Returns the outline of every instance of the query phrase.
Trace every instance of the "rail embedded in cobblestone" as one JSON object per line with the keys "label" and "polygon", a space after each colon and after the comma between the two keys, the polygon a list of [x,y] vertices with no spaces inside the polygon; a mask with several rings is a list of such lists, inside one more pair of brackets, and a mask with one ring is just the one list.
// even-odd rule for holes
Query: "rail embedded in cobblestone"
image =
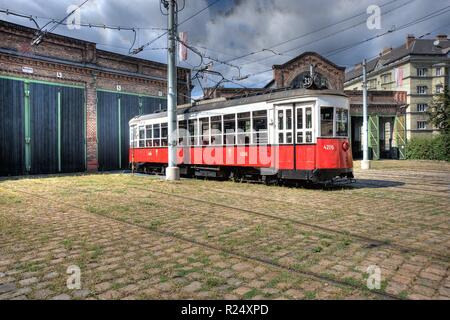
{"label": "rail embedded in cobblestone", "polygon": [[230,250],[192,239],[187,238],[172,232],[157,230],[152,230],[139,224],[121,219],[114,218],[107,214],[97,213],[93,213],[86,208],[66,201],[57,200],[17,188],[13,188],[8,191],[27,195],[36,198],[61,206],[67,206],[77,210],[81,210],[90,215],[92,214],[120,223],[135,227],[145,231],[147,233],[151,233],[176,239],[222,253],[238,258],[256,262],[295,274],[309,277],[338,286],[343,286],[362,291],[368,294],[372,294],[384,299],[397,300],[403,300],[407,298],[393,294],[392,294],[376,289],[370,289],[364,285],[343,279],[339,279],[321,274],[305,270],[300,270],[287,266],[279,264],[270,260],[252,256]]}

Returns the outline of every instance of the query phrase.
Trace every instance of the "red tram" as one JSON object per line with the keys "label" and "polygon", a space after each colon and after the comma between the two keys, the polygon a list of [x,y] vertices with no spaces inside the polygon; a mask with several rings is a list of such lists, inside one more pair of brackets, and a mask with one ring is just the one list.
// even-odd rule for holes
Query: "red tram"
{"label": "red tram", "polygon": [[[226,100],[205,102],[178,109],[178,142],[177,159],[181,175],[188,176],[229,178],[261,180],[265,182],[287,180],[329,181],[335,178],[353,178],[353,161],[348,138],[349,126],[349,100],[342,92],[330,90],[319,90],[295,89]],[[138,116],[130,121],[130,148],[129,157],[131,165],[139,171],[150,173],[164,173],[168,158],[168,137],[167,112]]]}

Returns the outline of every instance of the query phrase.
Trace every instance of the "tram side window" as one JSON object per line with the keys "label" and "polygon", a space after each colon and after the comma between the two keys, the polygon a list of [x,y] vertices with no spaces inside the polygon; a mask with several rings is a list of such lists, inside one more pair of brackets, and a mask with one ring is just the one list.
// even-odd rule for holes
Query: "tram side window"
{"label": "tram side window", "polygon": [[161,126],[161,146],[168,146],[168,123],[162,123]]}
{"label": "tram side window", "polygon": [[222,143],[222,116],[213,116],[210,121],[211,123],[211,144],[214,145],[221,145]]}
{"label": "tram side window", "polygon": [[191,119],[188,122],[189,139],[190,138],[189,144],[192,146],[194,146],[198,144],[198,132],[197,123],[197,119]]}
{"label": "tram side window", "polygon": [[306,136],[306,143],[312,143],[313,141],[313,125],[312,116],[313,114],[312,109],[311,107],[307,107],[306,109],[305,107],[306,125],[306,130],[305,128]]}
{"label": "tram side window", "polygon": [[139,129],[139,147],[141,148],[145,147],[145,126],[140,126]]}
{"label": "tram side window", "polygon": [[229,115],[224,115],[224,144],[229,145],[233,145],[235,144],[236,126],[236,114],[227,114]]}
{"label": "tram side window", "polygon": [[262,110],[258,111],[254,111],[252,115],[253,119],[253,144],[267,144],[268,142],[268,127],[267,122],[268,124],[267,115],[267,110]]}
{"label": "tram side window", "polygon": [[292,106],[280,106],[277,111],[277,117],[278,139],[278,144],[289,144],[293,143],[293,121]]}
{"label": "tram side window", "polygon": [[293,143],[292,138],[292,117],[292,110],[290,109],[286,109],[286,143],[289,144]]}
{"label": "tram side window", "polygon": [[203,118],[199,119],[200,135],[200,144],[203,145],[208,145],[210,144],[209,133],[209,118],[207,117],[205,118]]}
{"label": "tram side window", "polygon": [[247,145],[250,144],[251,125],[250,112],[244,112],[246,113],[241,113],[237,114],[238,124],[237,144],[243,145]]}
{"label": "tram side window", "polygon": [[182,120],[178,122],[178,135],[179,139],[178,144],[184,146],[188,144],[188,133],[187,122],[186,120]]}
{"label": "tram side window", "polygon": [[340,108],[336,108],[336,136],[348,136],[348,110],[347,110]]}
{"label": "tram side window", "polygon": [[136,133],[137,133],[136,131],[137,127],[135,125],[130,127],[130,147],[133,148],[137,147],[136,138]]}
{"label": "tram side window", "polygon": [[152,132],[153,130],[152,125],[147,125],[146,128],[146,147],[152,147]]}
{"label": "tram side window", "polygon": [[312,118],[313,116],[312,107],[308,106],[300,106],[302,105],[296,107],[296,143],[300,144],[305,143],[313,143],[313,122]]}
{"label": "tram side window", "polygon": [[303,124],[304,116],[304,112],[302,107],[298,107],[297,109],[296,107],[297,113],[296,124],[297,128],[296,132],[297,136],[296,139],[296,143],[299,144],[303,143],[304,134],[303,129],[304,129]]}
{"label": "tram side window", "polygon": [[321,136],[326,137],[332,137],[333,135],[333,118],[334,108],[332,107],[321,107]]}
{"label": "tram side window", "polygon": [[160,131],[160,124],[154,124],[153,127],[153,146],[157,147],[160,146],[160,136],[161,138]]}

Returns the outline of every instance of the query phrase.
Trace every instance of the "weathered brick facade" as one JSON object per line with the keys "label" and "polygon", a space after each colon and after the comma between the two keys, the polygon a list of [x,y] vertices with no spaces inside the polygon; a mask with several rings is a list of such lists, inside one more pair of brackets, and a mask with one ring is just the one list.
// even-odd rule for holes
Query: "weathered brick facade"
{"label": "weathered brick facade", "polygon": [[[166,96],[167,87],[166,76],[167,65],[159,63],[96,49],[95,43],[53,34],[47,34],[41,44],[37,46],[30,45],[35,32],[34,29],[6,22],[0,20],[0,75],[5,76],[59,83],[63,85],[76,85],[85,87],[87,162],[88,170],[96,170],[98,165],[97,158],[97,90],[107,90],[137,94],[157,96]],[[190,93],[190,69],[178,68],[178,102],[181,104],[189,101]]]}
{"label": "weathered brick facade", "polygon": [[289,87],[294,79],[301,73],[309,71],[311,65],[314,65],[315,72],[319,73],[327,79],[331,89],[338,90],[343,90],[345,78],[345,67],[340,67],[317,53],[313,52],[306,52],[281,65],[273,65],[273,78],[275,83],[275,87],[278,88]]}
{"label": "weathered brick facade", "polygon": [[234,96],[245,95],[260,93],[273,89],[287,88],[292,87],[292,83],[296,77],[305,72],[309,72],[312,64],[314,67],[314,72],[318,73],[327,80],[327,84],[329,89],[344,91],[345,67],[340,67],[317,53],[313,52],[306,52],[281,65],[273,65],[273,78],[264,88],[206,88],[205,97],[212,98],[218,98],[220,97],[229,98]]}

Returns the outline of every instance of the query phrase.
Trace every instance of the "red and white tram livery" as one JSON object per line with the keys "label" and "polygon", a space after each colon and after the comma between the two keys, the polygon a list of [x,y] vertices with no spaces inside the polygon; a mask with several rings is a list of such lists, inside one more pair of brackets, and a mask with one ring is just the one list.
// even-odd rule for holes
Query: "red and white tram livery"
{"label": "red and white tram livery", "polygon": [[[182,175],[189,176],[253,179],[268,181],[292,180],[327,181],[337,178],[353,178],[352,157],[348,136],[349,128],[349,99],[341,91],[294,89],[226,100],[206,102],[178,109],[178,139],[177,160]],[[145,172],[153,172],[164,173],[168,158],[168,123],[167,113],[157,113],[133,118],[130,122],[130,163],[136,168]]]}

